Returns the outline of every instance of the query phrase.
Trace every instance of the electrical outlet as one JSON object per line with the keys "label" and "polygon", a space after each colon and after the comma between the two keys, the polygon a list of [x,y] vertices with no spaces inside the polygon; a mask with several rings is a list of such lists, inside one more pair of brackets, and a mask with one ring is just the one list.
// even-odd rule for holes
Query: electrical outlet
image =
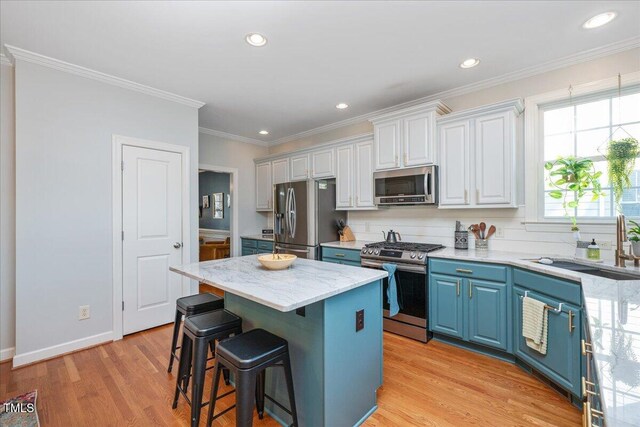
{"label": "electrical outlet", "polygon": [[612,246],[612,242],[610,241],[597,241],[598,247],[599,245],[601,249],[607,250],[611,250]]}
{"label": "electrical outlet", "polygon": [[356,332],[360,331],[360,330],[364,329],[364,309],[356,311]]}
{"label": "electrical outlet", "polygon": [[89,305],[85,305],[83,306],[79,306],[79,313],[78,320],[85,320],[90,318],[90,307]]}
{"label": "electrical outlet", "polygon": [[496,227],[495,237],[498,238],[504,238],[504,229],[501,227]]}

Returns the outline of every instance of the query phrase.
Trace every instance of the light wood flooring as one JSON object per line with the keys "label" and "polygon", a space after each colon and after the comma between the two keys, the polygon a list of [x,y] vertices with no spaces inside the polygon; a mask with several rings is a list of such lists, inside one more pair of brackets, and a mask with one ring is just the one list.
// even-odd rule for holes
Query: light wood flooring
{"label": "light wood flooring", "polygon": [[[580,426],[581,413],[553,390],[513,365],[436,341],[424,344],[385,332],[384,339],[384,385],[378,392],[379,409],[366,421],[365,426]],[[0,364],[0,400],[38,388],[38,410],[42,426],[188,426],[189,407],[181,397],[177,410],[171,410],[175,381],[174,375],[166,373],[172,326],[168,325],[127,336],[122,340],[14,370],[9,363]],[[234,411],[230,411],[213,424],[219,426],[234,426]],[[259,421],[256,416],[254,426],[277,426],[277,422],[267,417]],[[220,404],[221,410],[234,402],[232,394]],[[206,408],[200,424],[205,425]],[[209,382],[205,390],[208,399]]]}

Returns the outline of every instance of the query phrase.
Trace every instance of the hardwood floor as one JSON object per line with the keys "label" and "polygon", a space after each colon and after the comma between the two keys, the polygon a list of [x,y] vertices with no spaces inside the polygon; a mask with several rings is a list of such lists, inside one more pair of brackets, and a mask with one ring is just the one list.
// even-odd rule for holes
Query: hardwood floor
{"label": "hardwood floor", "polygon": [[[435,341],[424,344],[391,334],[384,333],[384,387],[378,391],[379,409],[365,422],[367,426],[580,426],[581,413],[553,390],[513,365]],[[158,425],[187,426],[189,418],[189,407],[181,397],[177,410],[171,410],[175,378],[166,372],[172,327],[168,325],[127,336],[122,340],[15,370],[7,363],[0,365],[0,400],[38,388],[38,409],[42,426],[139,426]],[[234,411],[230,411],[213,424],[220,426],[234,426]],[[275,421],[267,417],[259,421],[256,416],[254,426],[278,426]],[[232,394],[220,404],[221,410],[234,402]]]}

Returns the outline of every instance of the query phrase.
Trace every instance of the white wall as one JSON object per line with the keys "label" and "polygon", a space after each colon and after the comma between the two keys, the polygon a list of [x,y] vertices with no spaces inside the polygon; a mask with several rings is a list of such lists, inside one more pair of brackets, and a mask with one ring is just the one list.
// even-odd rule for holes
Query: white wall
{"label": "white wall", "polygon": [[13,355],[15,342],[15,161],[14,94],[14,74],[13,67],[3,62],[0,71],[0,360],[10,359]]}
{"label": "white wall", "polygon": [[255,199],[256,190],[255,185],[255,165],[252,159],[268,155],[268,149],[258,145],[240,142],[204,133],[199,133],[199,160],[201,164],[234,168],[238,169],[238,188],[235,192],[238,199],[238,235],[259,234],[262,228],[268,225],[267,214],[256,212]]}
{"label": "white wall", "polygon": [[[111,338],[112,326],[112,135],[116,134],[186,146],[190,148],[190,198],[193,210],[190,235],[184,238],[190,242],[192,260],[197,258],[197,208],[198,109],[17,59],[15,64],[16,132],[16,352],[14,364],[49,356]],[[78,321],[78,307],[85,304],[91,306],[91,319]]]}
{"label": "white wall", "polygon": [[[541,231],[538,227],[523,224],[526,209],[442,210],[431,208],[408,207],[404,208],[381,209],[377,211],[351,211],[347,217],[358,239],[369,240],[380,240],[382,230],[393,229],[400,232],[405,240],[441,243],[452,247],[455,220],[460,220],[467,225],[483,221],[504,229],[504,238],[493,238],[489,246],[495,250],[547,253],[567,255],[574,253],[575,247],[569,227],[549,227]],[[604,79],[640,70],[640,48],[628,51],[525,78],[463,95],[442,99],[454,112],[513,98],[521,98]],[[279,153],[305,148],[317,143],[329,141],[374,130],[368,122],[348,126],[272,147],[269,153]],[[605,227],[584,225],[582,235],[583,240],[594,238],[600,242],[615,242],[615,226]],[[606,259],[613,260],[613,251],[603,249],[602,256]],[[525,183],[525,191],[531,191],[531,183]]]}

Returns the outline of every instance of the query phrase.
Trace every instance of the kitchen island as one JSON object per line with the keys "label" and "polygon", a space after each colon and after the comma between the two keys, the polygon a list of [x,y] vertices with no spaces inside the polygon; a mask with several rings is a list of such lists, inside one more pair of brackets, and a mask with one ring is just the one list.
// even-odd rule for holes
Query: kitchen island
{"label": "kitchen island", "polygon": [[[286,339],[289,343],[300,426],[358,426],[376,410],[376,391],[382,384],[382,280],[388,274],[384,271],[299,259],[287,270],[270,271],[261,266],[255,255],[176,266],[169,270],[225,290],[225,308],[243,318],[243,330],[262,328]],[[288,402],[283,372],[277,369],[267,369],[266,393],[288,407]],[[290,416],[267,399],[264,409],[283,425],[290,425]],[[356,313],[363,310],[364,314],[362,329],[356,323]]]}

